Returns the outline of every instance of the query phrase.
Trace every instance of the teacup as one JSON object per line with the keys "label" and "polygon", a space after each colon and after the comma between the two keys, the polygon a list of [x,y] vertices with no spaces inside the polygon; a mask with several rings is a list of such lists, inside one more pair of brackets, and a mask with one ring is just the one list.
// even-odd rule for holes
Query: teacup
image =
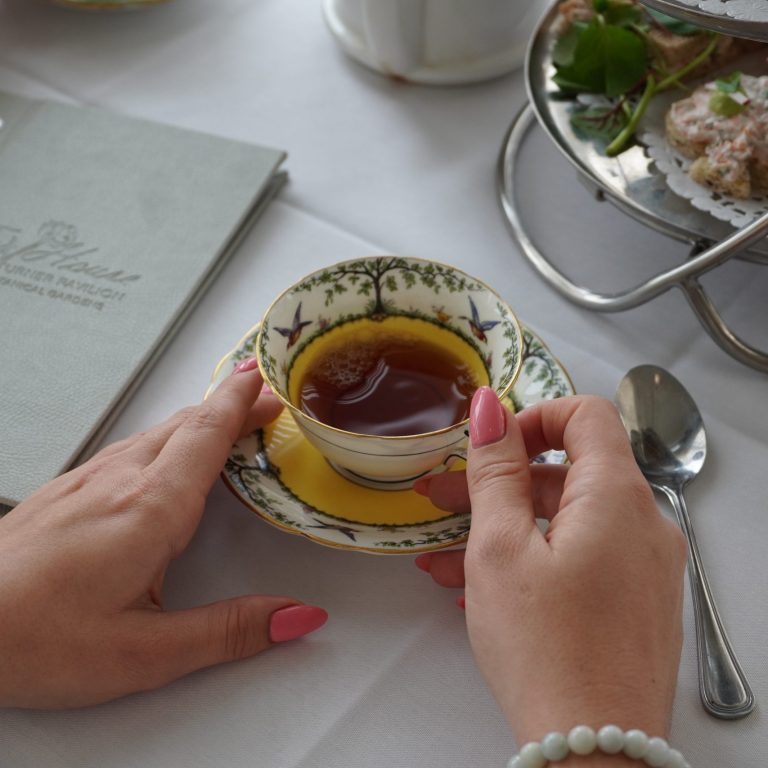
{"label": "teacup", "polygon": [[329,27],[344,51],[366,65],[387,75],[425,84],[445,84],[466,83],[498,76],[514,70],[522,64],[529,39],[537,22],[552,0],[324,0],[324,14]]}
{"label": "teacup", "polygon": [[413,257],[377,256],[342,262],[314,272],[288,288],[271,305],[264,316],[256,346],[259,365],[267,384],[290,412],[304,436],[341,475],[370,488],[398,490],[411,487],[416,478],[446,470],[454,457],[462,456],[466,446],[468,418],[424,433],[404,435],[367,434],[340,429],[313,417],[299,408],[299,380],[313,351],[337,334],[347,332],[352,324],[369,327],[373,334],[387,327],[387,333],[397,333],[405,324],[408,333],[415,333],[431,343],[455,350],[481,377],[479,383],[491,386],[502,399],[510,392],[522,366],[522,332],[512,309],[487,285],[454,267]]}

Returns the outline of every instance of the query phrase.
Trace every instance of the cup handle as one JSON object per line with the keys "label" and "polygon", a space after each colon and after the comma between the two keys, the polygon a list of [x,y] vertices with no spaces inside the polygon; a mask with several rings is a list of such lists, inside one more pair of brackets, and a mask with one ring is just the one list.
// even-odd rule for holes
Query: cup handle
{"label": "cup handle", "polygon": [[454,449],[444,460],[442,464],[447,470],[458,460],[462,460],[466,461],[467,457],[467,453],[466,449]]}
{"label": "cup handle", "polygon": [[419,67],[422,59],[425,7],[426,0],[363,0],[363,23],[365,36],[371,52],[380,70],[386,74],[404,77]]}

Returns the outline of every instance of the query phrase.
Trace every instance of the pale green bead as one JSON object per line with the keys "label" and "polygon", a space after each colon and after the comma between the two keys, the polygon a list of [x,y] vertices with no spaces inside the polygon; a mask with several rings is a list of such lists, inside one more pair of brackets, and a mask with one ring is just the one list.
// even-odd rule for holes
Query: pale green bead
{"label": "pale green bead", "polygon": [[624,743],[623,752],[629,757],[635,759],[640,759],[644,757],[648,748],[648,737],[642,730],[634,729],[626,732],[624,736]]}
{"label": "pale green bead", "polygon": [[622,749],[624,745],[624,734],[622,730],[614,725],[605,725],[597,732],[597,744],[601,751],[610,755],[619,753]]}
{"label": "pale green bead", "polygon": [[595,751],[597,745],[597,741],[595,733],[593,729],[584,725],[573,727],[569,733],[567,738],[568,744],[572,752],[578,755],[588,755]]}
{"label": "pale green bead", "polygon": [[663,768],[668,761],[670,750],[669,746],[663,738],[657,737],[651,737],[648,742],[648,748],[644,758],[646,764],[652,768]]}
{"label": "pale green bead", "polygon": [[686,768],[687,764],[682,754],[677,749],[670,748],[669,755],[665,768]]}
{"label": "pale green bead", "polygon": [[541,745],[537,742],[529,742],[522,747],[518,756],[520,759],[520,768],[542,768],[546,765],[547,761],[542,752]]}
{"label": "pale green bead", "polygon": [[563,759],[568,755],[569,751],[568,741],[563,733],[557,732],[550,732],[542,739],[541,744],[542,753],[547,760],[552,761],[558,761]]}
{"label": "pale green bead", "polygon": [[519,756],[514,756],[508,761],[507,768],[522,768],[522,765]]}

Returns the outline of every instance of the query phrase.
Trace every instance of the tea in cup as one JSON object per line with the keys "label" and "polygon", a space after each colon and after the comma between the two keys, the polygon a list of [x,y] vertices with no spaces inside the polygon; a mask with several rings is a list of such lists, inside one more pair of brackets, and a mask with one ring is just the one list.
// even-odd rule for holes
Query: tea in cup
{"label": "tea in cup", "polygon": [[464,455],[470,400],[478,386],[491,386],[501,398],[509,392],[521,369],[522,332],[512,310],[495,292],[478,280],[451,266],[409,257],[377,256],[340,263],[309,275],[282,293],[265,313],[257,343],[257,353],[265,381],[286,406],[307,439],[342,475],[362,485],[383,489],[409,488],[418,477],[446,469],[452,457]]}

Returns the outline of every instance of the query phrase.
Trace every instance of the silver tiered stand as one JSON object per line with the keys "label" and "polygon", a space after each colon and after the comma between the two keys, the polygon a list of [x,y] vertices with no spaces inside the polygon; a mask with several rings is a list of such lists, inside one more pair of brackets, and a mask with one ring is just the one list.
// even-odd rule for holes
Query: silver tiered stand
{"label": "silver tiered stand", "polygon": [[[768,372],[768,353],[748,344],[728,327],[700,283],[699,277],[734,257],[768,266],[768,213],[739,230],[695,208],[687,201],[673,193],[640,146],[635,146],[615,158],[608,158],[592,143],[577,136],[570,126],[568,101],[563,100],[552,80],[554,69],[550,56],[556,37],[554,26],[557,16],[557,1],[541,20],[529,47],[526,62],[526,79],[529,101],[516,117],[503,142],[498,164],[498,189],[501,206],[510,229],[528,261],[547,283],[566,298],[580,306],[600,312],[624,311],[644,303],[673,287],[681,289],[704,328],[719,346],[737,360],[760,371]],[[643,223],[664,234],[689,244],[690,252],[687,261],[624,291],[609,294],[596,292],[575,283],[562,273],[536,246],[527,233],[516,204],[516,165],[524,138],[536,121],[576,168],[581,179],[600,201],[606,200]],[[701,11],[694,0],[642,0],[648,5],[666,13],[733,36],[768,42],[768,18],[759,18],[765,11],[761,0],[721,0],[718,13]],[[738,19],[728,15],[729,8],[738,9]],[[758,19],[748,16],[751,2]]]}

